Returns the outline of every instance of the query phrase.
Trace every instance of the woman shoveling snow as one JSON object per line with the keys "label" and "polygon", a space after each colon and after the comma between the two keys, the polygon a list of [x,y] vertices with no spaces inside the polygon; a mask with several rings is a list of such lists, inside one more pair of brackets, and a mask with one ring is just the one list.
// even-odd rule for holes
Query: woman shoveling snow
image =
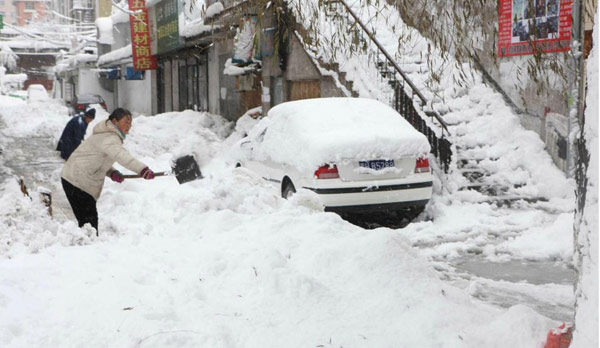
{"label": "woman shoveling snow", "polygon": [[154,172],[146,165],[132,156],[123,146],[123,142],[132,127],[132,115],[128,110],[121,108],[116,108],[106,121],[101,122],[94,127],[92,136],[85,140],[69,157],[61,173],[62,185],[80,228],[89,222],[98,236],[98,216],[96,202],[100,195],[104,184],[104,179],[107,175],[114,181],[120,183],[124,180],[123,175],[117,170],[112,167],[115,162],[132,171],[141,175],[144,179],[149,180],[154,178]]}

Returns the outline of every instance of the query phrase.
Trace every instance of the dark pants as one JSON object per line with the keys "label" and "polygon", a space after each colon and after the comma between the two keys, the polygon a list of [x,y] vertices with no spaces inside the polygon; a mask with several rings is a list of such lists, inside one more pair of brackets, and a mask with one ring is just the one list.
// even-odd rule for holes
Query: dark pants
{"label": "dark pants", "polygon": [[61,178],[64,191],[71,206],[80,227],[89,222],[96,230],[96,233],[98,237],[98,217],[96,205],[96,201],[92,196],[76,187],[64,179]]}

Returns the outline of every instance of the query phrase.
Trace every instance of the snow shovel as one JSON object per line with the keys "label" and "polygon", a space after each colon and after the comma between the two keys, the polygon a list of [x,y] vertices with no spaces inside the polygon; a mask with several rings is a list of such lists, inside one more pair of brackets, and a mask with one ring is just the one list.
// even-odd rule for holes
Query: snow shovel
{"label": "snow shovel", "polygon": [[[199,167],[196,161],[192,155],[187,155],[176,159],[171,171],[163,172],[157,172],[153,174],[156,176],[164,176],[175,175],[177,180],[181,184],[203,178]],[[141,178],[142,176],[138,174],[127,174],[122,177],[126,179],[137,178]]]}

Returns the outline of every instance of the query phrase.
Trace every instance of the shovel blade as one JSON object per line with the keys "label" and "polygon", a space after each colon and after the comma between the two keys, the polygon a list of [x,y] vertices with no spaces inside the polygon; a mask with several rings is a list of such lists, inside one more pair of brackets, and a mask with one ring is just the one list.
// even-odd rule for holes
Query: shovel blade
{"label": "shovel blade", "polygon": [[176,177],[177,181],[181,184],[202,178],[201,172],[199,167],[193,155],[187,155],[176,159],[176,160],[172,169],[173,173]]}

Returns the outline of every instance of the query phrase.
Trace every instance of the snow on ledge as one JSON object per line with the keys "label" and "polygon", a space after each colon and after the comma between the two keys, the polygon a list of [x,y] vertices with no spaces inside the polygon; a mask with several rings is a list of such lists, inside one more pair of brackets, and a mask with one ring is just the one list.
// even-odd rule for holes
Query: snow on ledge
{"label": "snow on ledge", "polygon": [[27,74],[23,73],[18,73],[20,74],[7,74],[2,76],[2,82],[5,83],[23,83],[28,79]]}
{"label": "snow on ledge", "polygon": [[99,35],[98,42],[102,44],[107,44],[111,45],[114,44],[113,30],[113,22],[112,17],[103,17],[96,19],[95,23],[98,29]]}
{"label": "snow on ledge", "polygon": [[98,58],[98,66],[110,63],[123,59],[128,58],[132,56],[132,48],[131,44],[123,47],[112,51],[103,55]]}
{"label": "snow on ledge", "polygon": [[224,10],[224,5],[220,2],[215,2],[207,8],[204,18],[210,18],[219,14]]}
{"label": "snow on ledge", "polygon": [[217,25],[208,25],[204,24],[204,19],[199,19],[201,20],[196,20],[192,22],[185,24],[181,32],[181,36],[186,37],[192,37],[200,35],[206,33],[213,31],[212,30],[221,28],[223,26]]}
{"label": "snow on ledge", "polygon": [[235,76],[242,75],[248,72],[252,72],[257,70],[257,68],[256,64],[251,64],[247,66],[243,67],[239,67],[235,65],[232,63],[232,59],[231,58],[226,61],[225,66],[223,72],[224,75]]}

